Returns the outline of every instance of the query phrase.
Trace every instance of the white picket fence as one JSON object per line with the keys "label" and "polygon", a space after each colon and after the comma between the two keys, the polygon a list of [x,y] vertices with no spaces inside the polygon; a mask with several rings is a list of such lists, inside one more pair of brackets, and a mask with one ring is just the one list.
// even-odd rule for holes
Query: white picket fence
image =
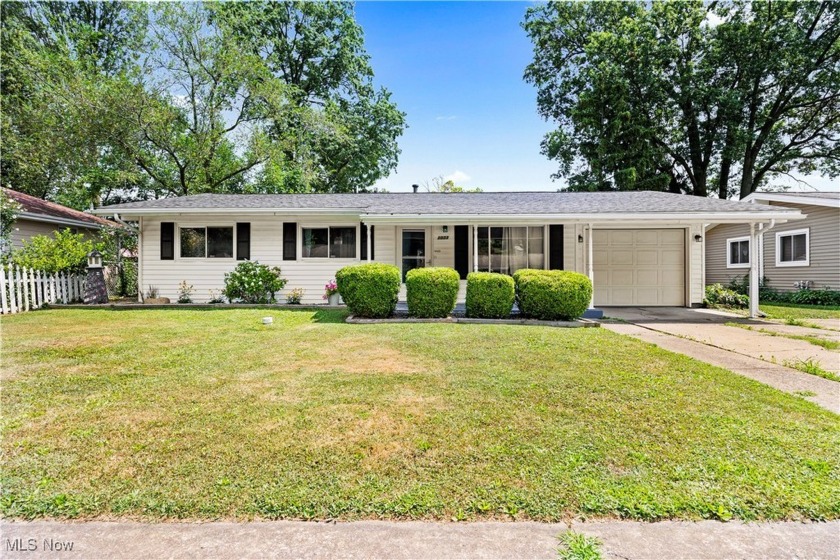
{"label": "white picket fence", "polygon": [[48,274],[42,271],[37,271],[14,266],[0,267],[0,309],[3,315],[28,311],[40,308],[45,304],[56,303],[70,303],[82,301],[84,296],[85,284],[85,275],[73,275],[65,273]]}

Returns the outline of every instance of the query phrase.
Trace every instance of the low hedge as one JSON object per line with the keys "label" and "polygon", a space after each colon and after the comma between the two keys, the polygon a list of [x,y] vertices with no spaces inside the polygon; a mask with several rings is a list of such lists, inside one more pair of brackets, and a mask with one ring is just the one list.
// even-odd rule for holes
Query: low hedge
{"label": "low hedge", "polygon": [[454,269],[443,267],[414,268],[406,274],[406,286],[408,310],[411,316],[425,318],[434,318],[445,317],[451,313],[455,306],[459,287],[460,276]]}
{"label": "low hedge", "polygon": [[704,304],[709,307],[720,306],[739,308],[745,308],[749,306],[749,296],[741,294],[736,291],[725,287],[721,283],[706,286],[705,291]]}
{"label": "low hedge", "polygon": [[500,319],[509,317],[514,303],[515,295],[515,286],[513,278],[504,274],[484,272],[474,272],[467,275],[466,306],[467,317]]}
{"label": "low hedge", "polygon": [[523,269],[513,274],[516,287],[516,298],[520,311],[524,316],[544,320],[572,320],[582,316],[588,307],[592,296],[592,286],[588,277],[582,274],[568,271]]}
{"label": "low hedge", "polygon": [[375,318],[384,318],[392,315],[396,307],[400,288],[401,280],[399,269],[395,266],[379,263],[369,263],[344,267],[336,272],[336,282],[339,293],[351,312],[358,317]]}

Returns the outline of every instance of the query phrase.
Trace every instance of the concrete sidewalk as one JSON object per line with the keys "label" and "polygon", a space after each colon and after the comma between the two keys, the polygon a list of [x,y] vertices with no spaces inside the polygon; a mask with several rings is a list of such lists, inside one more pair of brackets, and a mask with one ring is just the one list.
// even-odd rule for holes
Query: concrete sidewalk
{"label": "concrete sidewalk", "polygon": [[[304,559],[329,558],[448,559],[557,558],[558,535],[569,529],[569,525],[514,522],[444,523],[365,521],[334,524],[290,521],[235,523],[229,522],[193,523],[79,522],[4,522],[0,526],[2,533],[2,558],[48,558],[193,559],[297,558]],[[571,523],[571,529],[600,538],[604,558],[677,560],[681,559],[784,558],[837,559],[840,548],[840,522],[818,523],[663,522],[657,523],[610,521]],[[56,543],[62,543],[61,551],[56,550]]]}

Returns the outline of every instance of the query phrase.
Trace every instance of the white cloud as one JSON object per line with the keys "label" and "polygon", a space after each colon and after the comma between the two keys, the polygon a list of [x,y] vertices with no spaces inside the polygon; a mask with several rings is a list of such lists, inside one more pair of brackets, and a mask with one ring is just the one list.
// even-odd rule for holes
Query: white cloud
{"label": "white cloud", "polygon": [[435,119],[437,121],[451,121],[457,119],[457,116],[453,115],[448,115],[450,116],[436,116]]}
{"label": "white cloud", "polygon": [[452,173],[443,177],[445,181],[452,181],[456,185],[457,185],[471,181],[471,176],[459,170],[457,170]]}

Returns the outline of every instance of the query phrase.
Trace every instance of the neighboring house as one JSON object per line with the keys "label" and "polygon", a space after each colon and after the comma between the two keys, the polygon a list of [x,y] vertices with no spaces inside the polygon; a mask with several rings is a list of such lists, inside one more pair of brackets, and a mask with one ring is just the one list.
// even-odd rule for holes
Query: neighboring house
{"label": "neighboring house", "polygon": [[[791,291],[803,287],[840,289],[840,193],[819,192],[811,193],[764,193],[756,192],[743,199],[763,208],[791,208],[799,210],[807,218],[793,223],[776,223],[769,231],[766,225],[760,235],[758,255],[759,276],[765,279],[769,288],[780,291]],[[752,256],[749,246],[749,226],[744,224],[711,224],[706,231],[706,282],[727,284],[734,279],[741,279],[749,272]]]}
{"label": "neighboring house", "polygon": [[287,290],[304,288],[306,303],[322,303],[323,287],[341,267],[369,260],[397,265],[403,274],[415,267],[442,266],[455,268],[463,279],[473,269],[509,273],[524,267],[571,270],[594,276],[595,305],[699,306],[703,299],[703,227],[709,223],[780,223],[801,217],[798,211],[771,206],[656,192],[574,193],[510,193],[464,193],[229,195],[205,194],[108,206],[95,211],[102,215],[114,215],[139,223],[139,282],[143,292],[153,285],[162,297],[177,298],[179,283],[184,280],[195,286],[195,301],[207,301],[210,290],[222,290],[224,275],[235,267],[238,260],[249,259],[282,268]]}
{"label": "neighboring house", "polygon": [[119,225],[101,217],[83,212],[35,197],[9,189],[3,188],[3,193],[9,199],[18,203],[21,209],[11,231],[11,240],[12,248],[19,248],[23,246],[23,241],[38,235],[51,235],[54,231],[69,229],[75,233],[83,233],[91,237],[104,227],[119,227]]}

